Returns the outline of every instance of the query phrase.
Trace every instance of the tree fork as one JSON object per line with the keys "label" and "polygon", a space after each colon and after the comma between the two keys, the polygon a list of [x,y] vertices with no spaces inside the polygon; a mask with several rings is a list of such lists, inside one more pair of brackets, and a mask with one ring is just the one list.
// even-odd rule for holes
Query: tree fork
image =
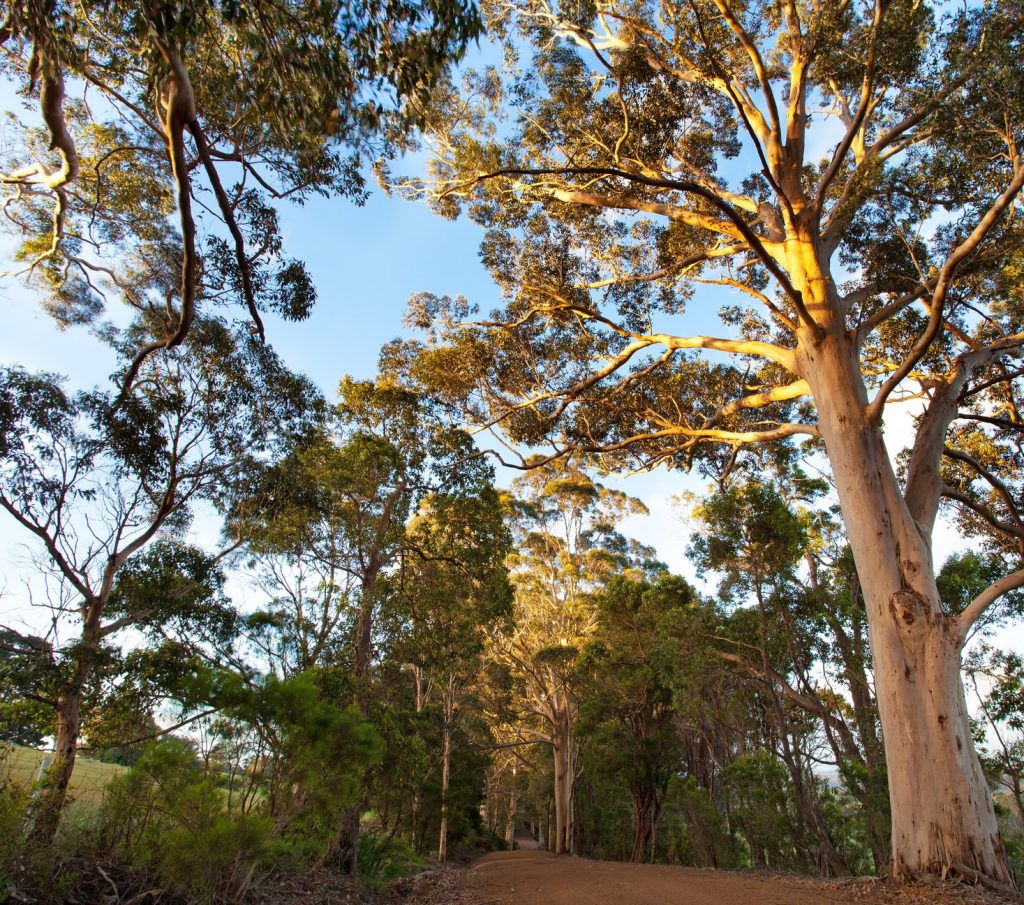
{"label": "tree fork", "polygon": [[879,428],[868,416],[866,392],[853,351],[845,336],[831,336],[818,347],[803,349],[803,365],[819,408],[819,425],[835,477],[837,492],[864,595],[874,662],[875,684],[886,757],[892,818],[891,876],[899,881],[926,874],[944,875],[962,865],[1001,884],[1014,885],[997,825],[990,793],[973,746],[960,672],[961,635],[957,623],[942,612],[929,548],[911,516],[890,463]]}

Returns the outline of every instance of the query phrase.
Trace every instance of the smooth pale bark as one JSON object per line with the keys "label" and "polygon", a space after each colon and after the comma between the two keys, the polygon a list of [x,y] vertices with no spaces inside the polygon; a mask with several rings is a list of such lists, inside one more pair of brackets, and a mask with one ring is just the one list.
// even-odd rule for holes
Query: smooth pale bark
{"label": "smooth pale bark", "polygon": [[512,782],[505,831],[505,840],[509,848],[512,849],[515,838],[515,825],[518,795],[517,776],[518,764],[514,763],[512,767]]}
{"label": "smooth pale bark", "polygon": [[554,784],[553,795],[555,816],[552,851],[556,854],[570,854],[573,849],[573,802],[576,770],[575,741],[573,737],[571,722],[567,712],[561,710],[553,726],[552,749],[554,773]]}
{"label": "smooth pale bark", "polygon": [[[413,829],[413,848],[417,855],[422,854],[422,835],[420,831],[421,789],[417,786],[414,792],[411,810],[411,821]],[[417,715],[421,715],[426,702],[426,690],[428,686],[424,679],[424,671],[422,667],[413,664],[413,673],[415,684],[415,711]],[[418,738],[419,732],[418,723],[416,733]]]}
{"label": "smooth pale bark", "polygon": [[555,823],[552,818],[553,804],[553,799],[549,797],[546,815],[547,825],[545,835],[547,842],[547,850],[553,852],[555,849]]}
{"label": "smooth pale bark", "polygon": [[[879,426],[867,419],[867,397],[856,351],[845,331],[836,326],[817,341],[803,336],[799,352],[800,369],[809,382],[819,412],[819,428],[831,464],[844,521],[863,589],[869,625],[877,701],[885,748],[892,816],[892,875],[898,879],[918,874],[940,874],[963,867],[1008,885],[1013,883],[996,823],[991,796],[972,742],[960,670],[961,637],[955,620],[942,614],[929,546],[911,516],[886,451]],[[810,299],[823,292],[835,294],[829,279],[808,279],[800,287]],[[804,248],[803,262],[814,259],[814,249]],[[820,311],[836,300],[821,298]]]}

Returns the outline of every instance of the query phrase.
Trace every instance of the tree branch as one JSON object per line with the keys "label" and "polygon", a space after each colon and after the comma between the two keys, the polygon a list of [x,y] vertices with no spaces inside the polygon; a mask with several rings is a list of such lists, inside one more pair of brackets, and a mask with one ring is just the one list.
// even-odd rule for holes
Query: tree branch
{"label": "tree branch", "polygon": [[992,604],[1006,594],[1024,585],[1024,569],[1020,569],[994,582],[972,600],[959,616],[956,621],[960,644],[963,644],[970,629]]}
{"label": "tree branch", "polygon": [[884,384],[868,407],[867,414],[869,419],[877,423],[880,419],[886,399],[925,355],[939,333],[943,323],[943,312],[946,296],[960,265],[981,243],[1024,186],[1024,164],[1015,156],[1013,177],[1006,188],[976,225],[971,234],[951,251],[938,276],[930,302],[930,313],[928,325],[903,362]]}
{"label": "tree branch", "polygon": [[698,227],[742,239],[748,244],[779,284],[798,312],[805,324],[818,334],[821,330],[807,310],[801,294],[792,284],[788,276],[768,250],[765,243],[733,206],[722,199],[713,191],[695,181],[655,178],[615,168],[601,167],[556,167],[552,168],[505,168],[478,175],[470,181],[470,185],[505,176],[602,176],[621,179],[654,188],[673,190],[695,195],[709,202],[723,213],[735,229],[730,229],[721,221],[695,212],[669,205],[624,199],[616,201],[602,196],[562,189],[548,188],[544,192],[557,200],[620,209],[629,209],[660,214],[673,219],[678,219]]}

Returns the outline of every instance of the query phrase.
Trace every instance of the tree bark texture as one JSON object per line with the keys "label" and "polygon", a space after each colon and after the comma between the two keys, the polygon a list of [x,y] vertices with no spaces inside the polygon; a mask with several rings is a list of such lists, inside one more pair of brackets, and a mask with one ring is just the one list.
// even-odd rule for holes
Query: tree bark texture
{"label": "tree bark texture", "polygon": [[455,706],[455,677],[450,675],[444,701],[443,711],[444,719],[442,749],[441,804],[440,831],[439,835],[438,860],[442,862],[446,861],[447,855],[448,820],[448,798],[451,752],[452,723]]}
{"label": "tree bark texture", "polygon": [[73,674],[61,690],[56,701],[57,728],[53,761],[41,781],[35,806],[31,837],[33,841],[46,844],[52,841],[57,832],[76,758],[81,729],[81,706],[86,683],[93,670],[96,650],[100,637],[100,623],[104,600],[94,600],[88,607],[81,640],[75,651],[76,662]]}
{"label": "tree bark texture", "polygon": [[636,787],[632,790],[633,806],[632,820],[634,833],[634,843],[630,859],[631,863],[643,863],[648,849],[652,844],[658,808],[655,791],[652,787],[645,785]]}

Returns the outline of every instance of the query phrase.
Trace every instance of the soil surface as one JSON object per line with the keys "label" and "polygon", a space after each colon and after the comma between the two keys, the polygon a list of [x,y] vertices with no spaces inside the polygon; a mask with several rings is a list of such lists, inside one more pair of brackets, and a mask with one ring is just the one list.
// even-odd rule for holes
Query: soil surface
{"label": "soil surface", "polygon": [[389,890],[388,901],[405,905],[919,905],[963,905],[967,903],[994,903],[1007,901],[981,888],[962,884],[944,884],[895,887],[873,880],[824,881],[748,873],[594,861],[573,857],[558,857],[542,851],[521,850],[488,854],[464,869],[445,868],[402,881]]}

